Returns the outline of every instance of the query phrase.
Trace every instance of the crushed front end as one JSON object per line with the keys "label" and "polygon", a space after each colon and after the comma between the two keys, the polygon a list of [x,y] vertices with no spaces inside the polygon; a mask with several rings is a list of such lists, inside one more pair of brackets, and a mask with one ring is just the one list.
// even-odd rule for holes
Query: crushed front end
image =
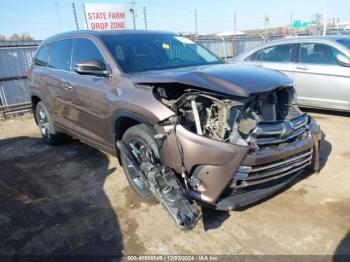
{"label": "crushed front end", "polygon": [[182,176],[185,185],[191,197],[222,210],[231,210],[248,205],[276,192],[298,177],[307,166],[317,171],[319,167],[319,144],[321,137],[321,132],[317,122],[293,105],[294,89],[292,85],[279,87],[271,91],[253,94],[245,98],[232,97],[222,94],[209,92],[184,85],[171,89],[164,85],[156,85],[154,89],[155,96],[164,104],[174,111],[177,115],[155,126],[156,130],[161,136],[166,165]]}

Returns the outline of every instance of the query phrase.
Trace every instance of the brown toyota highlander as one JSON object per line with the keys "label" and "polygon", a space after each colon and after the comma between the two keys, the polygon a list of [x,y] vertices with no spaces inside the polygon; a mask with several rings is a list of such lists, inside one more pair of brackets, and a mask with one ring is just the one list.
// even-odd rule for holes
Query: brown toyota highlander
{"label": "brown toyota highlander", "polygon": [[198,204],[222,210],[233,210],[255,202],[272,194],[293,181],[308,167],[315,171],[319,169],[319,155],[320,129],[315,120],[301,111],[293,103],[295,95],[293,82],[282,73],[253,66],[227,64],[200,45],[185,37],[168,32],[128,30],[124,31],[77,31],[60,34],[43,41],[37,51],[31,71],[31,98],[34,116],[45,142],[51,145],[61,144],[73,138],[114,155],[119,159],[131,188],[143,198],[154,198],[162,205],[182,230],[194,227],[201,215]]}

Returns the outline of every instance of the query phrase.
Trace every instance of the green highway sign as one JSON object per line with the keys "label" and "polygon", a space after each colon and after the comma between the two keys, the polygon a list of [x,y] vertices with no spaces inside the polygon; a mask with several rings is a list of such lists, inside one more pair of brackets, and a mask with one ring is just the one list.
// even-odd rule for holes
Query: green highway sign
{"label": "green highway sign", "polygon": [[292,27],[295,28],[307,27],[313,25],[317,24],[316,23],[316,21],[314,20],[310,21],[306,21],[296,20],[292,23]]}

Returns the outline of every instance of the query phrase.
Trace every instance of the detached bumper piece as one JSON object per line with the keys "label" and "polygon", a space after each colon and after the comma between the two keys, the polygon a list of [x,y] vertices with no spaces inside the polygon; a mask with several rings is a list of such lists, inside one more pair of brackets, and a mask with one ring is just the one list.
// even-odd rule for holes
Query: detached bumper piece
{"label": "detached bumper piece", "polygon": [[139,173],[140,177],[154,196],[164,207],[173,219],[180,229],[185,230],[193,228],[201,217],[202,215],[193,200],[187,196],[186,191],[182,186],[175,174],[171,170],[164,167],[159,167],[149,163],[139,164],[130,150],[125,143],[118,141],[117,146],[121,153],[123,153],[135,170]]}

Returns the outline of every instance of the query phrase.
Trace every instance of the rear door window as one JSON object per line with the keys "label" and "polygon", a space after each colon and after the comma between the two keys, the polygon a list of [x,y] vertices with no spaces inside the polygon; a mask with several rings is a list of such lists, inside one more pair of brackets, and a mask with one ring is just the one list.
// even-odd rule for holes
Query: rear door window
{"label": "rear door window", "polygon": [[46,45],[42,47],[41,47],[36,56],[34,61],[34,65],[39,66],[41,66],[46,67],[48,62],[49,48],[49,47],[50,46]]}
{"label": "rear door window", "polygon": [[290,62],[292,54],[293,46],[292,44],[281,44],[283,45],[278,45],[270,47],[268,47],[259,51],[255,54],[252,54],[256,56],[256,61],[277,62]]}
{"label": "rear door window", "polygon": [[51,44],[51,48],[49,58],[48,66],[51,68],[63,70],[68,71],[70,70],[70,66],[72,43],[73,43],[72,39],[66,39],[64,40],[60,40],[55,42]]}
{"label": "rear door window", "polygon": [[101,53],[97,47],[90,39],[84,38],[78,38],[74,40],[74,44],[72,58],[72,67],[78,63],[80,63],[84,61],[93,60],[98,60],[104,63],[104,59]]}
{"label": "rear door window", "polygon": [[300,60],[299,58],[300,63],[315,64],[335,65],[339,65],[338,64],[336,57],[338,54],[342,54],[342,52],[335,48],[329,45],[317,43],[302,43],[300,46]]}

